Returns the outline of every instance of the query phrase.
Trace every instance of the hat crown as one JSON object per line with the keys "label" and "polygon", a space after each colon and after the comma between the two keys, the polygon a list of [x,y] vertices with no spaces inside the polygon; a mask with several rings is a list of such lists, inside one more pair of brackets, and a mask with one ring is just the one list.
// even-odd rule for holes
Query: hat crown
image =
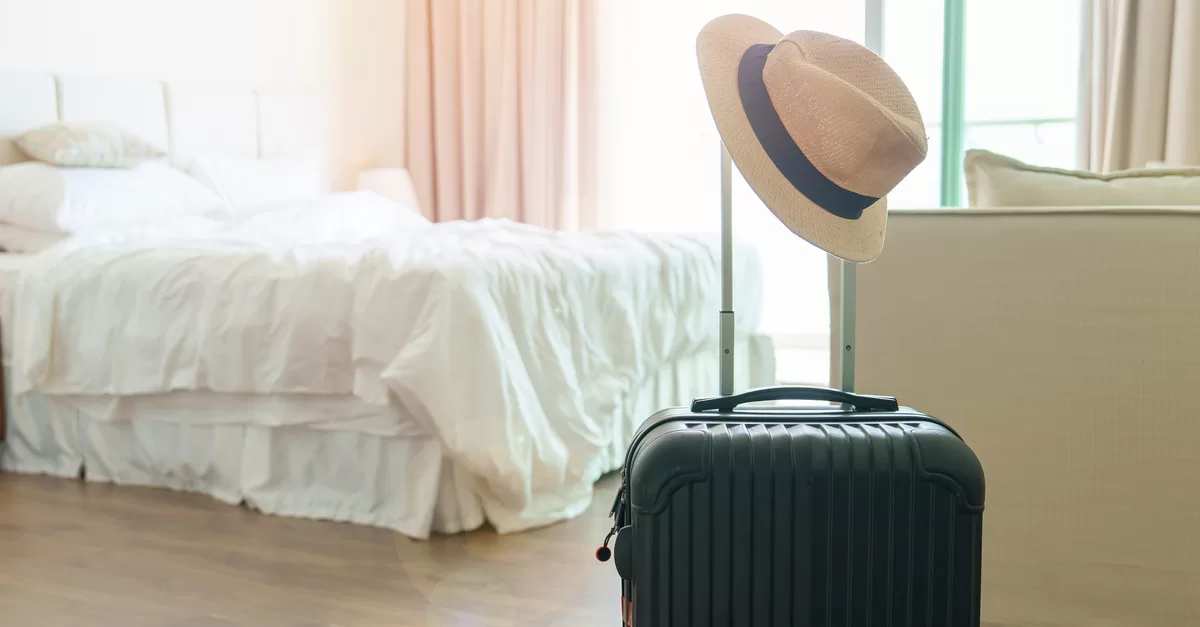
{"label": "hat crown", "polygon": [[823,33],[799,31],[786,35],[762,20],[747,15],[734,14],[717,17],[703,27],[697,37],[697,57],[705,92],[721,138],[735,165],[764,204],[793,233],[833,255],[852,262],[869,262],[882,251],[887,219],[887,194],[925,159],[928,148],[922,118],[905,84],[879,56],[857,43]]}
{"label": "hat crown", "polygon": [[887,194],[927,156],[928,148],[923,121],[914,99],[902,80],[881,57],[860,44],[825,33],[801,30],[783,36],[768,56],[763,72],[763,81],[773,105],[791,138],[821,173],[843,188],[868,196],[881,197]]}

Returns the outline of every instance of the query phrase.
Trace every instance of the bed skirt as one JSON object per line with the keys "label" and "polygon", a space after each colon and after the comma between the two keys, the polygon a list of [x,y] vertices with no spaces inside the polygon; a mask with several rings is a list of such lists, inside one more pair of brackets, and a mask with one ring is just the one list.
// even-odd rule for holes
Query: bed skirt
{"label": "bed skirt", "polygon": [[[427,538],[431,532],[456,533],[480,527],[486,520],[470,476],[458,471],[434,437],[426,434],[390,436],[296,426],[266,427],[225,415],[222,424],[188,424],[144,415],[124,422],[95,418],[61,399],[36,395],[5,396],[8,415],[7,436],[0,452],[0,465],[4,470],[203,493],[230,504],[241,503],[268,514],[339,521],[387,528],[414,538]],[[717,388],[717,356],[714,350],[679,360],[650,379],[617,409],[617,430],[606,453],[605,470],[618,469],[634,429],[655,411],[713,393]],[[768,336],[754,336],[738,344],[738,387],[756,387],[775,383],[774,347]]]}

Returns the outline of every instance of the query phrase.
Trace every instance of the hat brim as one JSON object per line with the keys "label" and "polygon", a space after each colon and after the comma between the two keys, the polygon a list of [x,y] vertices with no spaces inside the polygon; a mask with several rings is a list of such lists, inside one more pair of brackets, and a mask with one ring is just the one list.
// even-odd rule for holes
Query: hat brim
{"label": "hat brim", "polygon": [[726,15],[713,20],[704,27],[697,38],[697,55],[706,96],[720,135],[737,168],[763,202],[789,230],[808,242],[841,259],[862,263],[874,260],[882,250],[886,228],[887,206],[886,197],[869,206],[858,219],[846,219],[833,214],[813,202],[788,181],[771,160],[757,138],[743,108],[739,92],[738,69],[744,53],[755,44],[777,44],[784,34],[760,19],[744,15]]}

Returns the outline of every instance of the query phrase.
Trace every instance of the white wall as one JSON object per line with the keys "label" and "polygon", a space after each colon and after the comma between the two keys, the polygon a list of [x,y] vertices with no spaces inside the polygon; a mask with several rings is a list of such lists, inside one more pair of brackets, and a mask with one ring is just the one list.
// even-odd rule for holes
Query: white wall
{"label": "white wall", "polygon": [[266,88],[325,89],[331,104],[331,165],[337,187],[349,187],[360,168],[378,165],[400,165],[403,155],[403,2],[396,0],[0,0],[0,68],[171,80],[212,82]]}

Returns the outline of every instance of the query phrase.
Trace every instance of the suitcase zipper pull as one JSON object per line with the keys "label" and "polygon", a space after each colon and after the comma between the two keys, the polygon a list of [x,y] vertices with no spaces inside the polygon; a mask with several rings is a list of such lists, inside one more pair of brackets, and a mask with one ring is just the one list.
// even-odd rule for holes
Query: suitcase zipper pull
{"label": "suitcase zipper pull", "polygon": [[605,538],[601,547],[598,548],[595,553],[597,560],[601,562],[606,562],[611,558],[612,554],[611,550],[608,546],[613,536],[617,533],[618,529],[617,525],[614,521],[614,524]]}

